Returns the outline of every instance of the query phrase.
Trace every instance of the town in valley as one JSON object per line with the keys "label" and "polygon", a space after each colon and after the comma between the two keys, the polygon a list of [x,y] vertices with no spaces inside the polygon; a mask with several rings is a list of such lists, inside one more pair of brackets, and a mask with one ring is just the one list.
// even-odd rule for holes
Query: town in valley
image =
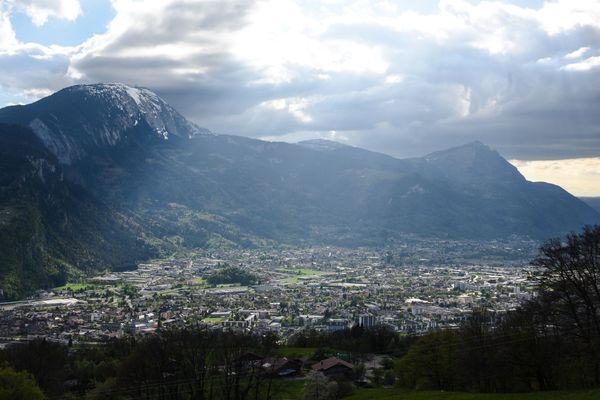
{"label": "town in valley", "polygon": [[[251,249],[199,250],[191,254],[179,255],[141,264],[133,270],[106,273],[38,293],[28,300],[0,304],[0,334],[3,346],[39,338],[66,343],[95,343],[126,335],[145,335],[170,327],[204,327],[209,329],[257,334],[274,333],[283,341],[304,329],[328,332],[359,326],[366,328],[383,325],[401,334],[420,334],[432,330],[458,328],[474,309],[486,309],[499,317],[536,294],[528,278],[536,272],[530,261],[535,257],[539,242],[517,238],[495,241],[476,241],[426,240],[410,238],[383,249],[351,249],[335,247],[286,247]],[[222,271],[234,272],[232,277]]]}

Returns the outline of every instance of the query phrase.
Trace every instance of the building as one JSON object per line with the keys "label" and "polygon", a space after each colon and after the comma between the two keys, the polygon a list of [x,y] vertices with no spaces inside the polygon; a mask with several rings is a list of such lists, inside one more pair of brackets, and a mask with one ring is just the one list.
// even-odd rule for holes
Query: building
{"label": "building", "polygon": [[312,370],[321,372],[325,375],[330,377],[333,376],[345,376],[353,370],[354,366],[350,363],[336,357],[331,357],[321,361],[311,366]]}
{"label": "building", "polygon": [[371,328],[375,326],[376,324],[376,317],[372,315],[368,314],[364,314],[359,316],[359,326],[363,328]]}

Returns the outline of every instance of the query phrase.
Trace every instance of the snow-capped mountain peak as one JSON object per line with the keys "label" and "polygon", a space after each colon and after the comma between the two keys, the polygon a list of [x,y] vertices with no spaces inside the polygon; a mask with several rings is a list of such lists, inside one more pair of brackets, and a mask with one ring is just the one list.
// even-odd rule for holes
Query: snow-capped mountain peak
{"label": "snow-capped mountain peak", "polygon": [[134,87],[119,83],[104,83],[106,84],[78,85],[64,90],[81,91],[87,97],[94,97],[105,100],[109,108],[116,108],[115,117],[125,112],[125,120],[121,121],[125,123],[128,127],[135,126],[142,121],[146,122],[153,131],[164,140],[168,140],[170,135],[189,138],[201,133],[209,133],[188,121],[156,94],[148,89],[139,87]]}
{"label": "snow-capped mountain peak", "polygon": [[94,148],[115,146],[127,140],[146,139],[156,138],[162,140],[187,140],[197,135],[212,133],[189,121],[151,90],[139,87],[134,87],[119,83],[101,83],[71,86],[29,105],[18,107],[11,107],[2,110],[3,117],[28,126],[33,130],[50,151],[54,153],[62,164],[68,164],[82,158]]}

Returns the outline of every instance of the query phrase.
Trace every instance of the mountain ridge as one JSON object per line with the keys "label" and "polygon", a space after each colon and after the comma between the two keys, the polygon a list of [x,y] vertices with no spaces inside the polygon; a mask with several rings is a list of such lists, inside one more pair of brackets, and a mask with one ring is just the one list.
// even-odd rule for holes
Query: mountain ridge
{"label": "mountain ridge", "polygon": [[[160,100],[152,100],[161,105],[151,117],[142,118],[139,106],[146,89],[130,94],[126,86],[101,84],[96,91],[93,85],[64,89],[31,105],[0,109],[0,122],[18,124],[31,131],[31,122],[38,119],[50,128],[44,135],[34,131],[33,135],[53,157],[67,184],[81,188],[93,201],[106,206],[108,215],[119,215],[135,224],[136,237],[126,236],[145,243],[155,253],[174,251],[177,247],[236,246],[259,246],[266,243],[279,243],[296,245],[327,244],[346,246],[382,246],[407,234],[427,237],[489,239],[514,235],[543,238],[578,229],[583,225],[600,222],[600,215],[589,206],[554,185],[528,182],[516,169],[496,152],[478,141],[418,158],[400,159],[355,147],[319,140],[296,144],[266,141],[230,135],[215,135],[191,123]],[[119,220],[110,219],[103,227],[119,226]],[[57,232],[58,221],[47,225]],[[161,134],[160,127],[167,127],[167,138]],[[92,215],[102,215],[105,211],[92,211]],[[114,90],[116,95],[106,94],[105,90]],[[107,129],[116,135],[105,136]],[[57,252],[63,259],[69,255]]]}
{"label": "mountain ridge", "polygon": [[41,287],[58,286],[84,272],[108,267],[117,268],[128,267],[157,253],[138,239],[138,225],[135,220],[122,214],[97,199],[81,186],[68,181],[56,157],[47,150],[31,130],[25,127],[0,124],[0,298],[14,299]]}
{"label": "mountain ridge", "polygon": [[[138,88],[116,83],[102,84],[75,85],[61,90],[26,106],[12,106],[0,109],[0,120],[6,123],[12,123],[29,126],[45,145],[59,160],[61,164],[70,164],[85,157],[87,152],[98,147],[110,147],[128,139],[126,132],[141,123],[148,125],[147,139],[160,139],[164,140],[187,139],[199,134],[206,134],[211,132],[188,121],[163,100],[148,89]],[[60,126],[65,120],[71,123],[65,128],[77,132],[77,134],[64,134],[65,126]],[[64,115],[68,113],[76,115]]]}
{"label": "mountain ridge", "polygon": [[581,197],[579,198],[583,201],[598,212],[599,214],[600,212],[600,197]]}

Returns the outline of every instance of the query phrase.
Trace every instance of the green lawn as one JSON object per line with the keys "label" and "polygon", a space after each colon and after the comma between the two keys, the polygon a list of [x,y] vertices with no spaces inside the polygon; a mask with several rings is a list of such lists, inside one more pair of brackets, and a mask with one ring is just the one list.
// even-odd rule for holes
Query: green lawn
{"label": "green lawn", "polygon": [[83,283],[68,283],[62,286],[53,288],[52,291],[56,292],[65,291],[65,290],[70,291],[76,292],[82,290],[93,289],[94,285]]}
{"label": "green lawn", "polygon": [[209,324],[213,324],[216,325],[221,323],[221,322],[226,320],[225,318],[217,317],[207,317],[202,320],[202,322]]}
{"label": "green lawn", "polygon": [[300,281],[298,277],[299,276],[291,276],[282,280],[283,284],[287,284],[289,285],[296,284]]}
{"label": "green lawn", "polygon": [[207,286],[206,279],[201,277],[195,277],[194,279],[193,277],[191,284],[195,286],[199,286],[203,287]]}
{"label": "green lawn", "polygon": [[278,272],[285,273],[289,273],[302,276],[319,275],[326,275],[330,273],[328,272],[313,269],[299,268],[281,268],[276,270]]}
{"label": "green lawn", "polygon": [[393,389],[377,388],[375,389],[357,389],[352,396],[345,398],[351,400],[390,400],[394,399],[405,400],[595,400],[600,399],[600,390],[572,391],[562,391],[502,394],[487,394],[428,391],[408,391],[400,389]]}
{"label": "green lawn", "polygon": [[[350,400],[596,400],[600,399],[600,390],[562,391],[494,394],[490,393],[466,393],[434,391],[412,391],[404,389],[390,388],[376,388],[372,389],[358,388],[351,396],[343,398]],[[304,380],[275,380],[273,389],[278,393],[276,400],[301,400],[303,396]]]}
{"label": "green lawn", "polygon": [[274,391],[277,393],[276,400],[302,400],[303,396],[304,388],[304,380],[275,380],[273,386]]}

